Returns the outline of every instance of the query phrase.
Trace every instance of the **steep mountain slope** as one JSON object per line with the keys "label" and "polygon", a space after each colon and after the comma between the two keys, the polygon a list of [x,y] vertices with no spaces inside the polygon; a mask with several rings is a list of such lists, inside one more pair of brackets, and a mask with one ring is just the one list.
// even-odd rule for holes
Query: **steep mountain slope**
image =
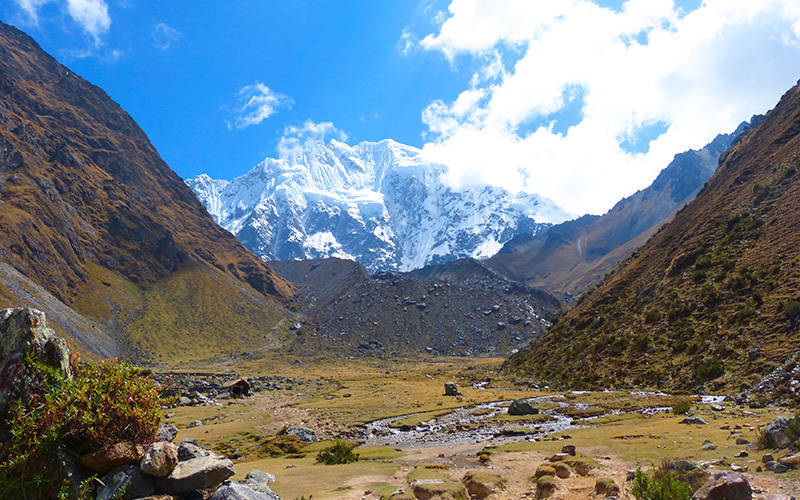
{"label": "steep mountain slope", "polygon": [[489,257],[516,234],[537,234],[548,225],[570,219],[569,215],[548,199],[523,193],[513,194],[499,188],[484,186],[455,191],[441,183],[440,176],[445,167],[425,162],[418,149],[389,140],[352,146],[333,140],[328,143],[311,140],[279,159],[267,158],[248,173],[229,182],[201,175],[186,181],[220,225],[232,232],[252,251],[270,261],[330,257],[351,258],[361,263],[372,272],[387,270],[410,270],[463,257]]}
{"label": "steep mountain slope", "polygon": [[[104,331],[97,342],[65,324],[59,326],[72,330],[72,338],[85,351],[103,355],[113,352],[178,352],[187,347],[207,348],[242,344],[257,337],[284,316],[282,302],[292,295],[292,287],[215,222],[178,176],[162,160],[139,126],[101,90],[80,78],[43,51],[31,38],[11,26],[0,23],[0,226],[4,236],[0,241],[0,259],[57,299],[98,322]],[[8,302],[22,300],[16,292],[8,287],[1,291]],[[222,306],[214,302],[216,296],[228,297]],[[219,339],[219,332],[230,332],[226,339]],[[109,344],[108,332],[117,338]]]}
{"label": "steep mountain slope", "polygon": [[[739,136],[750,128],[750,124],[745,121],[733,133],[719,135],[701,150],[692,150],[676,155],[673,160],[658,176],[650,186],[620,201],[608,212],[602,216],[587,215],[555,226],[545,233],[538,235],[520,235],[507,242],[498,254],[487,261],[486,265],[511,278],[546,290],[568,302],[599,281],[621,261],[647,240],[676,210],[692,199],[716,170],[720,156]],[[756,124],[764,117],[753,117],[751,123]]]}
{"label": "steep mountain slope", "polygon": [[509,353],[542,333],[549,324],[548,320],[561,311],[559,301],[548,294],[505,279],[473,260],[467,259],[440,266],[433,266],[411,274],[385,272],[370,276],[360,264],[347,260],[332,258],[315,260],[274,262],[274,268],[285,277],[297,283],[299,288],[293,303],[305,316],[300,327],[295,327],[294,352],[310,354],[322,352],[364,356],[391,356],[415,354],[432,354],[466,356]]}
{"label": "steep mountain slope", "polygon": [[800,85],[787,92],[765,120],[723,154],[718,170],[698,196],[550,330],[506,363],[506,370],[563,385],[587,387],[650,385],[668,389],[704,390],[724,389],[735,390],[753,383],[797,351],[800,334],[800,173]]}

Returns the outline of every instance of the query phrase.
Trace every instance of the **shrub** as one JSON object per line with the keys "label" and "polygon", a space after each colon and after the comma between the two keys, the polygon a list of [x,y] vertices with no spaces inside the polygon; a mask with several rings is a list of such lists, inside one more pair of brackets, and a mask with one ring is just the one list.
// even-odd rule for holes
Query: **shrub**
{"label": "shrub", "polygon": [[45,381],[41,390],[15,402],[11,407],[5,424],[9,437],[0,450],[0,498],[22,496],[26,498],[51,498],[54,492],[64,486],[59,474],[58,454],[64,452],[73,455],[80,455],[98,450],[123,440],[144,445],[153,441],[161,418],[159,408],[163,402],[153,382],[138,376],[138,368],[123,362],[79,363],[76,357],[72,360],[73,380],[67,380],[51,368],[29,357],[25,359],[26,366]]}
{"label": "shrub", "polygon": [[783,311],[786,316],[790,321],[794,322],[800,314],[800,301],[792,300],[785,303],[782,307]]}
{"label": "shrub", "polygon": [[754,203],[758,204],[772,194],[772,188],[767,185],[757,184],[753,186]]}
{"label": "shrub", "polygon": [[316,458],[317,462],[329,465],[344,464],[357,462],[359,459],[359,455],[353,451],[356,445],[354,444],[349,444],[342,441],[337,441],[333,446],[319,452]]}
{"label": "shrub", "polygon": [[688,413],[691,408],[690,401],[683,400],[675,403],[672,407],[672,413],[676,415],[684,415]]}
{"label": "shrub", "polygon": [[677,479],[674,474],[668,473],[659,473],[649,476],[637,469],[630,491],[633,496],[639,500],[690,500],[691,496],[691,490],[688,484],[682,482]]}
{"label": "shrub", "polygon": [[645,314],[645,323],[649,324],[653,324],[659,321],[660,317],[660,312],[656,309],[649,309]]}
{"label": "shrub", "polygon": [[637,335],[634,339],[632,346],[632,348],[635,352],[644,353],[649,350],[650,340],[647,335],[642,333]]}
{"label": "shrub", "polygon": [[709,358],[704,361],[696,368],[697,377],[704,381],[707,381],[715,379],[723,375],[725,371],[723,364],[716,358]]}

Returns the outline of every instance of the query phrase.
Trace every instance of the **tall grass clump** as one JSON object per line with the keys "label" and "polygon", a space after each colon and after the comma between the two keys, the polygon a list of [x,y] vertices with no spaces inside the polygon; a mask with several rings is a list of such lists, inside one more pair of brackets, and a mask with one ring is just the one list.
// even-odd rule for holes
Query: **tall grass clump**
{"label": "tall grass clump", "polygon": [[637,500],[690,500],[692,493],[689,485],[677,479],[674,474],[660,470],[650,476],[637,469],[636,473],[631,485],[630,492]]}

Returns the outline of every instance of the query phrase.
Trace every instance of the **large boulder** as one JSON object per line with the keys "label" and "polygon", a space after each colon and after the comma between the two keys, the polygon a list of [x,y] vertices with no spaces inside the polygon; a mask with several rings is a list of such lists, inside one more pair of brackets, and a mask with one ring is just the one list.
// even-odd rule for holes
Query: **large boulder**
{"label": "large boulder", "polygon": [[746,478],[739,473],[731,472],[727,472],[718,474],[695,492],[691,499],[696,500],[752,500],[752,490]]}
{"label": "large boulder", "polygon": [[461,394],[457,386],[454,382],[446,382],[444,385],[445,392],[444,396],[461,396]]}
{"label": "large boulder", "polygon": [[80,464],[90,470],[96,472],[106,472],[120,466],[137,463],[144,454],[144,448],[140,445],[129,442],[119,442],[88,454],[83,455],[79,459]]}
{"label": "large boulder", "polygon": [[172,494],[178,494],[190,492],[196,490],[213,488],[219,485],[224,481],[235,474],[234,466],[231,460],[215,455],[210,455],[179,462],[168,477],[158,478],[156,483],[159,489]]}
{"label": "large boulder", "polygon": [[27,354],[32,355],[37,361],[53,368],[66,378],[71,378],[70,361],[70,352],[64,340],[56,335],[47,325],[45,314],[38,310],[26,307],[0,310],[0,415],[6,412],[11,402],[40,388],[41,381],[34,372],[25,366],[24,360]]}
{"label": "large boulder", "polygon": [[779,417],[764,427],[762,431],[765,440],[773,445],[777,448],[787,448],[792,442],[788,432],[791,420],[785,417]]}
{"label": "large boulder", "polygon": [[177,465],[179,461],[178,459],[177,446],[170,442],[162,441],[151,444],[146,450],[140,462],[140,468],[143,473],[157,477],[163,477],[168,476]]}
{"label": "large boulder", "polygon": [[155,493],[155,485],[152,477],[141,474],[139,468],[134,465],[124,465],[113,470],[104,476],[101,481],[102,485],[98,490],[96,494],[96,500],[102,500],[123,499],[125,500],[137,498],[146,497]]}
{"label": "large boulder", "polygon": [[532,405],[529,400],[525,399],[517,399],[512,402],[508,409],[508,414],[516,416],[538,414],[539,410]]}
{"label": "large boulder", "polygon": [[270,490],[269,493],[256,490],[245,484],[234,482],[229,482],[225,481],[211,496],[211,500],[281,500],[279,496]]}
{"label": "large boulder", "polygon": [[312,443],[317,441],[317,437],[315,431],[309,428],[301,426],[291,426],[287,428],[286,433],[288,435],[297,437],[301,441],[305,443]]}

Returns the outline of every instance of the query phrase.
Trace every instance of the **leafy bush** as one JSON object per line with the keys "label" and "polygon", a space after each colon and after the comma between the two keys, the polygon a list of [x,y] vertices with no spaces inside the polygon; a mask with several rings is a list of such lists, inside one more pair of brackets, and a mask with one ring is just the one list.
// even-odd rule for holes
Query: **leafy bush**
{"label": "leafy bush", "polygon": [[329,465],[344,464],[357,462],[359,459],[359,454],[352,452],[356,445],[354,444],[349,444],[342,441],[337,441],[333,446],[319,452],[316,458],[317,462]]}
{"label": "leafy bush", "polygon": [[645,314],[645,323],[649,324],[653,324],[659,321],[660,317],[660,312],[656,309],[649,309]]}
{"label": "leafy bush", "polygon": [[725,371],[723,364],[716,358],[709,358],[704,361],[696,368],[697,377],[704,381],[707,381],[715,379],[723,375]]}
{"label": "leafy bush", "polygon": [[642,333],[636,336],[633,341],[632,348],[635,352],[642,353],[649,351],[650,339],[646,334]]}
{"label": "leafy bush", "polygon": [[152,381],[139,377],[138,368],[123,362],[79,363],[75,357],[72,361],[73,379],[67,380],[54,370],[29,357],[25,359],[26,366],[44,380],[41,391],[32,393],[13,404],[3,425],[8,431],[9,438],[0,449],[0,498],[13,498],[21,495],[26,498],[52,498],[54,492],[63,487],[58,460],[59,453],[82,455],[122,441],[145,444],[153,441],[161,418],[159,408],[163,402]]}
{"label": "leafy bush", "polygon": [[684,415],[688,413],[691,408],[691,405],[689,401],[683,400],[684,401],[679,401],[672,405],[672,413],[676,415]]}
{"label": "leafy bush", "polygon": [[772,194],[773,190],[771,186],[759,184],[753,186],[754,203],[758,204]]}
{"label": "leafy bush", "polygon": [[783,304],[782,308],[784,313],[789,320],[793,322],[800,316],[800,302],[795,300],[791,300]]}
{"label": "leafy bush", "polygon": [[691,496],[691,490],[688,484],[681,482],[672,473],[656,473],[652,477],[645,474],[640,470],[637,469],[630,491],[633,496],[639,500],[690,500]]}

